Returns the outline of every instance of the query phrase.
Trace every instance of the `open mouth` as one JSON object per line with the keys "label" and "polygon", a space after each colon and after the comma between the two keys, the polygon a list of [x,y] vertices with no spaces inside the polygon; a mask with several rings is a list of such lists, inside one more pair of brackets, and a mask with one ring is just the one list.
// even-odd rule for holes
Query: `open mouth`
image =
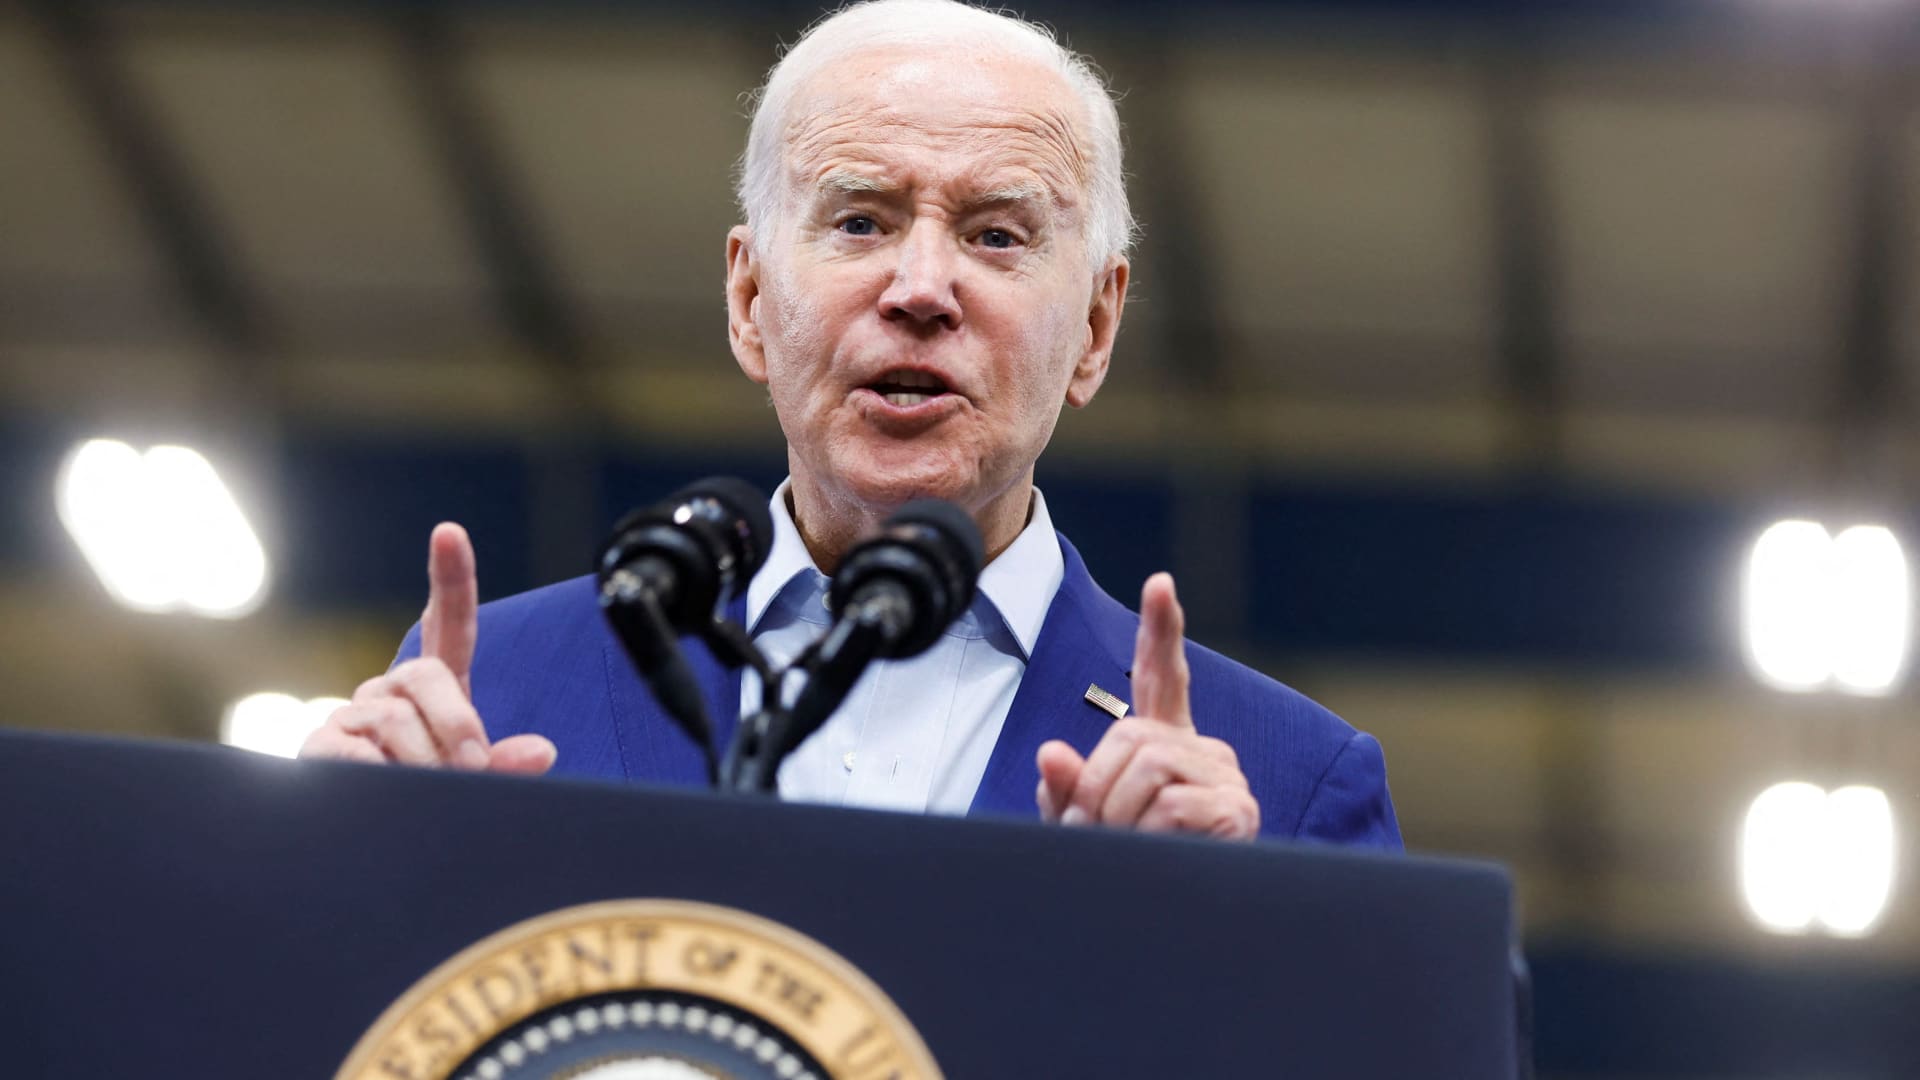
{"label": "open mouth", "polygon": [[887,373],[879,380],[865,387],[880,396],[890,404],[898,407],[909,408],[920,405],[951,392],[945,383],[937,376],[923,371],[898,370]]}

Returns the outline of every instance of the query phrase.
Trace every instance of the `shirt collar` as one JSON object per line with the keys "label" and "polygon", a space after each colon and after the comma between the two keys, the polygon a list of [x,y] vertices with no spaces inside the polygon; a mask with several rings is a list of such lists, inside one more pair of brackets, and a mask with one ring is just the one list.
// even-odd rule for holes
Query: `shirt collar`
{"label": "shirt collar", "polygon": [[[1052,601],[1064,578],[1064,562],[1043,494],[1035,486],[1028,523],[1012,544],[983,569],[978,587],[1010,631],[1026,657],[1031,657]],[[791,479],[783,481],[769,500],[774,529],[773,543],[767,561],[748,585],[746,625],[751,633],[777,597],[793,579],[819,571],[799,534],[786,504]]]}
{"label": "shirt collar", "polygon": [[993,605],[1018,642],[1026,659],[1031,657],[1049,608],[1064,578],[1064,563],[1058,539],[1041,491],[1034,486],[1030,516],[1027,525],[1010,546],[984,568],[979,581],[979,589]]}

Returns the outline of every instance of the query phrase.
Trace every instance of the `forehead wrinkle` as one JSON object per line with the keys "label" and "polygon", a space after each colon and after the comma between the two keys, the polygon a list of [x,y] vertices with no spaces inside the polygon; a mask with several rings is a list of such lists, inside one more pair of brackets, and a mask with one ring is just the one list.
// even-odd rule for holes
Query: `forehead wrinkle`
{"label": "forehead wrinkle", "polygon": [[994,149],[984,171],[1015,168],[1039,174],[1052,201],[1062,209],[1075,209],[1086,192],[1090,170],[1074,125],[1058,108],[1031,110],[1006,108],[972,109],[977,115],[930,124],[889,104],[876,115],[838,103],[799,112],[788,126],[787,141],[789,172],[795,187],[840,194],[898,192],[897,186],[839,164],[849,157],[891,172],[886,146],[926,147],[938,150],[947,145],[966,145],[982,132],[1005,131],[1012,136]]}
{"label": "forehead wrinkle", "polygon": [[1077,185],[1083,190],[1087,188],[1091,171],[1081,140],[1077,135],[1075,125],[1057,109],[1050,109],[1037,115],[1043,123],[1046,141],[1056,149],[1067,163],[1068,170]]}
{"label": "forehead wrinkle", "polygon": [[1015,146],[1002,148],[982,160],[957,163],[959,168],[919,174],[911,184],[898,179],[900,173],[916,174],[915,165],[886,152],[883,143],[869,142],[823,149],[826,162],[793,161],[792,191],[803,199],[871,195],[892,198],[930,191],[957,210],[970,211],[996,206],[1033,206],[1049,208],[1070,215],[1078,214],[1083,193],[1056,163]]}

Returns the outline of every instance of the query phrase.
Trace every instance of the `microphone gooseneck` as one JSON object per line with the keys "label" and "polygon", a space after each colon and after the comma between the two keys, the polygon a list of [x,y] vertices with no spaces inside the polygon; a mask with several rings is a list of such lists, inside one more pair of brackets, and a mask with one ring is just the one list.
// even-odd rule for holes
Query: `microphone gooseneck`
{"label": "microphone gooseneck", "polygon": [[971,603],[984,561],[983,543],[976,525],[958,506],[940,499],[919,499],[905,505],[891,517],[878,535],[854,547],[843,561],[830,590],[830,605],[844,619],[855,618],[874,623],[883,633],[885,658],[906,658],[925,651]]}
{"label": "microphone gooseneck", "polygon": [[924,652],[971,604],[985,557],[977,526],[960,508],[943,500],[923,499],[909,503],[893,515],[877,535],[853,548],[842,561],[830,589],[829,602],[836,616],[832,628],[799,661],[808,678],[791,708],[782,713],[774,700],[743,722],[721,770],[722,782],[736,790],[773,791],[777,764],[826,721],[875,658],[903,659]]}

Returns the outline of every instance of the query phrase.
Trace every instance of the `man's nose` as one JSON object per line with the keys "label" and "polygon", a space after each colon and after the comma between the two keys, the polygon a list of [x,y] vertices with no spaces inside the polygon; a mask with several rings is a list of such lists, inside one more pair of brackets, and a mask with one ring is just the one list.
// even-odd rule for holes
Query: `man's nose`
{"label": "man's nose", "polygon": [[888,319],[912,324],[916,327],[956,329],[961,324],[962,312],[956,290],[955,278],[960,269],[960,254],[949,235],[935,222],[923,220],[913,225],[899,248],[899,260],[892,279],[879,301],[881,315]]}

